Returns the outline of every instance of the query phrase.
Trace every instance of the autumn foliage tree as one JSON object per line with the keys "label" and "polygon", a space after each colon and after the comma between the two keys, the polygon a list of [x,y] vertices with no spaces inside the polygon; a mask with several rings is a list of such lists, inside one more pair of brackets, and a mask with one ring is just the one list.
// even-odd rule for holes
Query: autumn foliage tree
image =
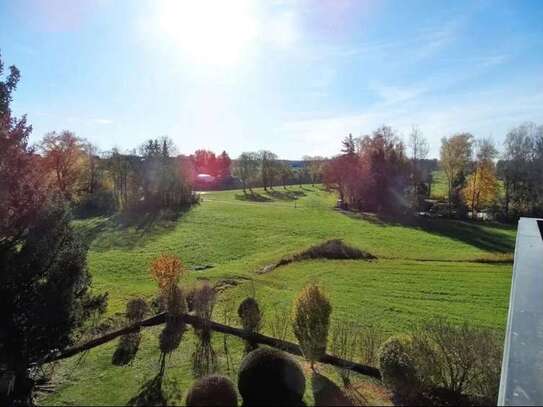
{"label": "autumn foliage tree", "polygon": [[338,192],[343,207],[355,210],[382,212],[391,212],[399,210],[406,206],[405,195],[408,178],[408,164],[403,144],[390,127],[382,127],[373,132],[373,134],[356,139],[350,135],[343,140],[343,154],[328,161],[324,169],[323,179],[326,186]]}
{"label": "autumn foliage tree", "polygon": [[224,151],[217,157],[214,152],[203,149],[196,150],[193,156],[193,160],[197,173],[203,173],[218,177],[225,177],[230,175],[230,168],[231,160],[227,153]]}
{"label": "autumn foliage tree", "polygon": [[67,200],[71,200],[74,196],[79,186],[78,183],[83,172],[83,168],[85,156],[83,149],[82,140],[75,136],[73,132],[67,131],[63,131],[59,133],[53,132],[46,134],[40,144],[40,148],[43,156],[42,163],[45,172],[49,174],[51,179],[50,182]]}
{"label": "autumn foliage tree", "polygon": [[443,138],[440,153],[441,166],[447,178],[448,201],[449,207],[449,214],[452,214],[452,209],[454,205],[459,203],[460,199],[460,192],[464,185],[467,174],[468,175],[472,152],[473,136],[468,133],[462,133],[447,138]]}
{"label": "autumn foliage tree", "polygon": [[497,151],[489,139],[482,139],[475,142],[476,153],[472,172],[467,178],[466,185],[462,191],[465,202],[472,211],[474,217],[481,207],[486,207],[494,203],[496,199],[498,186],[496,174],[496,167],[494,161],[497,155]]}

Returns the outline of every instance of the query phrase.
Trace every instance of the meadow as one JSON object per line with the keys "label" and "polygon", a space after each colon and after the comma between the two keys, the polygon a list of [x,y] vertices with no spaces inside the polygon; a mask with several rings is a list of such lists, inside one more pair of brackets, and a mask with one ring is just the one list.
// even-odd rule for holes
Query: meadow
{"label": "meadow", "polygon": [[[158,291],[148,272],[149,262],[164,251],[178,255],[190,271],[183,282],[187,287],[199,279],[206,279],[223,287],[214,319],[237,325],[235,308],[244,297],[254,294],[262,306],[265,320],[264,333],[271,334],[269,322],[276,316],[289,313],[293,297],[308,281],[316,281],[325,289],[333,305],[332,320],[337,321],[352,321],[364,327],[376,327],[385,334],[408,332],[420,322],[435,316],[442,316],[460,322],[468,320],[475,325],[503,331],[506,319],[516,229],[507,226],[440,219],[413,218],[408,220],[386,219],[368,214],[351,214],[334,209],[336,197],[317,186],[304,185],[271,191],[256,190],[253,196],[245,196],[240,190],[202,193],[202,201],[177,219],[168,221],[146,217],[124,223],[115,218],[93,218],[73,222],[89,244],[88,263],[92,275],[94,291],[109,293],[109,304],[105,319],[114,324],[121,320],[127,300],[139,295],[150,301]],[[157,374],[159,352],[156,338],[159,328],[152,328],[144,333],[140,350],[132,364],[124,367],[112,366],[111,361],[115,341],[54,366],[53,391],[40,397],[40,404],[137,404],[144,385]],[[329,239],[340,239],[375,256],[376,260],[312,260],[291,263],[266,273],[260,272],[266,265]],[[190,359],[194,346],[192,335],[187,333],[180,347],[168,361],[163,389],[168,402],[180,404],[192,380]],[[233,378],[242,355],[243,344],[235,338],[227,339],[232,359],[227,361],[223,352],[224,337],[214,334],[214,345],[219,356],[219,370]],[[305,398],[311,403],[310,390]]]}

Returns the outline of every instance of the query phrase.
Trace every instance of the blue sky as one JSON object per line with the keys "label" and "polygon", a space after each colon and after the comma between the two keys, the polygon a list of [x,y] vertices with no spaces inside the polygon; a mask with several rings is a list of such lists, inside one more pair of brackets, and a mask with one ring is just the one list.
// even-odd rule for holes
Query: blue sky
{"label": "blue sky", "polygon": [[37,141],[47,131],[70,129],[106,150],[116,146],[125,150],[136,147],[148,138],[169,135],[183,154],[203,147],[237,156],[242,151],[270,149],[284,158],[296,159],[305,154],[329,156],[338,153],[340,140],[347,134],[363,135],[386,123],[405,136],[415,124],[431,142],[431,156],[437,156],[441,137],[467,130],[477,136],[492,137],[499,147],[508,129],[525,121],[543,122],[543,1],[475,1],[275,0],[249,1],[90,0],[83,2],[64,0],[0,0],[0,49],[5,64],[16,64],[23,74],[13,105],[16,115],[26,113],[34,127],[33,140]]}

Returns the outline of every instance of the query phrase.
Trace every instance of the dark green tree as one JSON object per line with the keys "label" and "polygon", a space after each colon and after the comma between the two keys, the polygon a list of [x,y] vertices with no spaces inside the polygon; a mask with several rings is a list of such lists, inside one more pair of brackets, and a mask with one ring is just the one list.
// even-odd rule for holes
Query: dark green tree
{"label": "dark green tree", "polygon": [[106,295],[92,296],[89,291],[91,279],[87,269],[86,260],[87,249],[70,226],[70,219],[63,203],[56,202],[47,205],[39,212],[36,220],[30,224],[25,238],[19,241],[19,245],[2,253],[2,273],[0,277],[0,344],[0,362],[7,366],[9,371],[15,373],[15,390],[11,400],[25,403],[29,402],[33,385],[29,369],[33,363],[38,362],[52,351],[64,349],[74,343],[77,338],[77,333],[91,313],[105,310]]}
{"label": "dark green tree", "polygon": [[[38,159],[28,145],[28,137],[31,131],[24,117],[20,121],[12,117],[10,108],[11,94],[20,78],[16,68],[12,67],[6,82],[0,82],[0,348],[0,365],[14,381],[14,389],[8,394],[0,394],[0,404],[31,404],[33,384],[30,368],[51,352],[64,349],[77,339],[77,333],[92,312],[104,310],[106,296],[92,296],[89,292],[90,278],[86,265],[86,248],[72,229],[68,212],[61,200],[47,195],[42,185]],[[3,70],[0,62],[0,76]]]}

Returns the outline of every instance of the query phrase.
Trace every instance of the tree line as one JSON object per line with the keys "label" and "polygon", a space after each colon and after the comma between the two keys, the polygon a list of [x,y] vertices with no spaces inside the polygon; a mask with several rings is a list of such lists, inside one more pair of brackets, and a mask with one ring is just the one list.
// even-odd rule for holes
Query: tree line
{"label": "tree line", "polygon": [[[43,181],[67,200],[79,214],[102,214],[117,211],[153,211],[167,209],[176,211],[198,200],[192,189],[198,187],[196,174],[207,174],[219,180],[213,187],[241,187],[246,194],[256,187],[263,187],[265,191],[278,186],[323,182],[327,188],[338,192],[340,205],[345,209],[383,213],[403,213],[410,211],[433,213],[451,217],[475,217],[484,211],[504,220],[513,220],[521,216],[540,216],[543,210],[543,189],[541,185],[541,172],[543,168],[543,126],[527,123],[514,128],[506,136],[501,156],[490,138],[475,138],[471,133],[460,133],[441,139],[440,160],[428,160],[429,143],[420,130],[413,128],[406,144],[391,127],[383,126],[369,135],[358,137],[350,135],[343,140],[341,154],[331,158],[305,156],[297,168],[270,151],[244,152],[233,161],[225,151],[218,155],[203,148],[188,156],[178,155],[172,140],[166,137],[151,139],[130,153],[121,153],[116,149],[99,155],[97,147],[68,131],[48,133],[38,144],[32,159],[43,174]],[[433,174],[440,168],[446,180],[446,196],[443,202],[432,198]]]}
{"label": "tree line", "polygon": [[37,166],[42,169],[46,186],[61,196],[73,207],[77,215],[86,215],[109,214],[116,211],[155,211],[167,209],[178,210],[194,202],[196,198],[193,193],[189,162],[181,157],[175,155],[175,146],[171,139],[165,137],[149,140],[130,153],[122,153],[117,149],[99,155],[98,147],[68,131],[63,131],[59,133],[53,132],[46,134],[38,144],[34,158]]}
{"label": "tree line", "polygon": [[475,217],[484,210],[503,220],[512,220],[522,216],[541,216],[543,212],[543,189],[542,185],[543,159],[543,127],[528,122],[509,131],[504,142],[504,151],[501,156],[490,138],[475,138],[471,133],[462,133],[443,138],[441,142],[439,166],[445,176],[447,194],[444,208],[441,202],[432,199],[433,172],[438,168],[435,162],[427,159],[430,144],[416,127],[411,132],[407,146],[392,128],[384,126],[376,130],[370,135],[355,138],[351,134],[343,140],[341,154],[322,163],[322,180],[329,189],[337,191],[340,205],[345,209],[394,214],[416,211],[424,213],[436,213],[452,217]]}
{"label": "tree line", "polygon": [[298,168],[294,168],[287,162],[279,159],[275,153],[267,150],[263,150],[258,152],[243,152],[236,161],[234,167],[234,173],[240,180],[244,193],[248,190],[251,192],[253,187],[263,187],[265,191],[271,189],[275,186],[280,185],[285,189],[287,185],[311,183],[313,184],[321,181],[321,171],[325,158],[317,156],[316,157],[304,156],[303,165]]}

